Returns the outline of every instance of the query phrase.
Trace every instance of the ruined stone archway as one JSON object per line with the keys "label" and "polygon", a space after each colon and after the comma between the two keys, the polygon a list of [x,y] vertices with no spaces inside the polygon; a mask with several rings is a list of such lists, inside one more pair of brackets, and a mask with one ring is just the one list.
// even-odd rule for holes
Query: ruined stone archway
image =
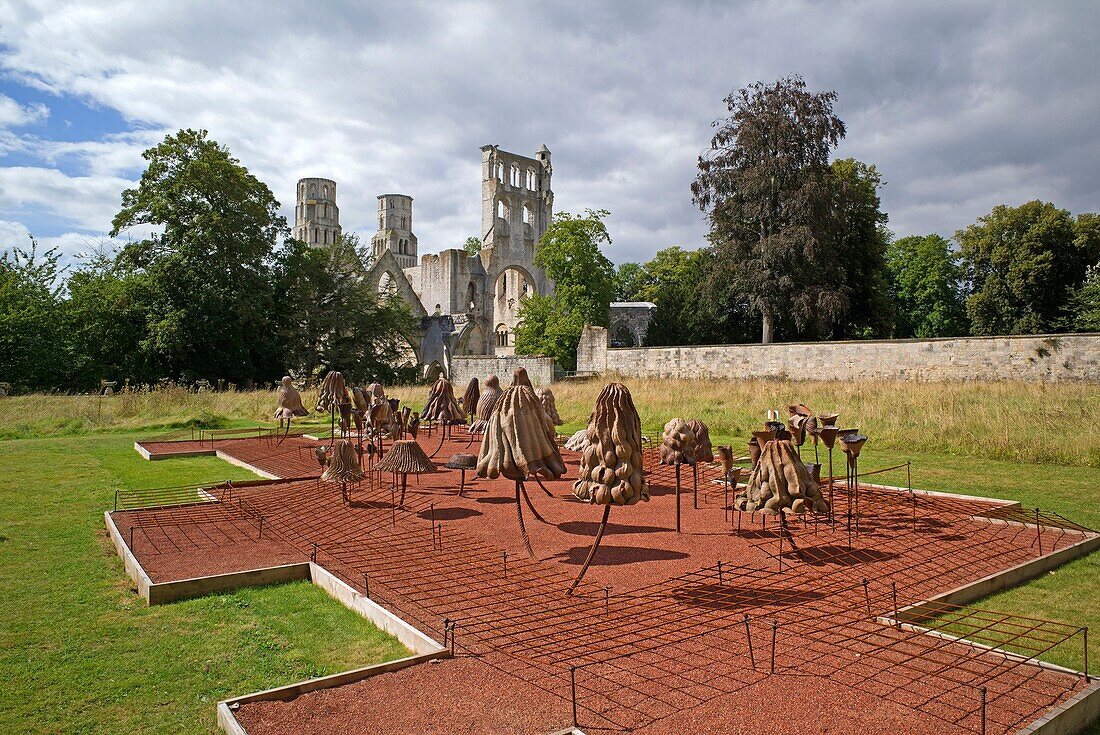
{"label": "ruined stone archway", "polygon": [[492,322],[495,326],[494,352],[498,355],[514,354],[514,331],[519,322],[519,313],[522,300],[528,296],[537,295],[535,280],[527,269],[519,265],[511,264],[501,269],[494,282]]}

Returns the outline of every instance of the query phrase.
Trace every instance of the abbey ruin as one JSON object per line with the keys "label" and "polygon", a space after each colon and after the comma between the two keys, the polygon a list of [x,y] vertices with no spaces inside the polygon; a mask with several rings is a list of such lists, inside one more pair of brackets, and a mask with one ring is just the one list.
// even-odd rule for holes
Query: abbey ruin
{"label": "abbey ruin", "polygon": [[[401,295],[421,322],[418,344],[411,345],[418,365],[447,369],[453,355],[504,356],[513,354],[520,299],[527,294],[547,295],[555,286],[534,263],[535,244],[549,226],[553,212],[551,151],[543,144],[532,158],[500,150],[496,145],[482,146],[481,253],[469,254],[460,247],[420,256],[418,239],[413,231],[413,198],[405,194],[384,194],[377,196],[377,232],[371,237],[372,264],[367,276],[372,286]],[[341,232],[334,180],[306,177],[298,182],[294,236],[312,245],[332,243]]]}

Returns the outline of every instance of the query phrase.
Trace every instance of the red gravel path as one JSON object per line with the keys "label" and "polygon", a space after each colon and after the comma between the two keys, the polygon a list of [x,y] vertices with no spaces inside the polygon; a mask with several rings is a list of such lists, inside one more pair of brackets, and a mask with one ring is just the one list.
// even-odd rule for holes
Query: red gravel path
{"label": "red gravel path", "polygon": [[[389,478],[373,474],[343,504],[338,488],[313,480],[237,489],[221,502],[174,509],[116,512],[116,523],[138,523],[136,552],[142,563],[164,575],[196,576],[211,568],[281,564],[280,554],[317,554],[319,563],[362,590],[367,574],[372,597],[441,640],[442,618],[457,619],[458,658],[282,702],[247,704],[237,715],[250,733],[333,732],[549,732],[569,724],[569,667],[576,667],[581,726],[587,731],[696,732],[830,731],[961,732],[978,730],[978,686],[988,687],[990,734],[1017,730],[1080,687],[1074,678],[974,652],[968,647],[883,626],[870,618],[893,610],[893,585],[902,606],[1037,556],[1037,531],[1024,526],[971,518],[993,505],[931,496],[915,500],[894,491],[860,491],[860,531],[849,548],[846,524],[791,523],[797,553],[785,538],[782,561],[775,521],[725,518],[722,489],[705,470],[697,510],[692,507],[690,471],[683,473],[683,535],[674,533],[675,503],[670,468],[651,468],[652,502],[612,510],[608,532],[578,596],[563,596],[591,544],[600,510],[570,499],[571,481],[547,482],[550,498],[533,482],[526,487],[545,524],[522,508],[537,560],[528,560],[519,533],[513,483],[473,479],[464,498],[457,497],[458,472],[446,470],[411,480],[404,510],[393,510]],[[285,476],[317,472],[307,449],[264,453],[263,440],[242,440],[222,449],[266,469],[277,465]],[[1082,538],[1076,531],[1043,528],[1044,554]],[[477,450],[449,441],[435,459],[441,466],[453,452]],[[744,614],[749,614],[756,667],[751,664]],[[847,507],[847,497],[841,487],[834,491],[838,511]],[[776,638],[774,675],[769,673],[773,622]],[[248,534],[262,516],[265,541]],[[576,456],[568,456],[571,477],[576,475]],[[430,453],[439,440],[423,438]]]}

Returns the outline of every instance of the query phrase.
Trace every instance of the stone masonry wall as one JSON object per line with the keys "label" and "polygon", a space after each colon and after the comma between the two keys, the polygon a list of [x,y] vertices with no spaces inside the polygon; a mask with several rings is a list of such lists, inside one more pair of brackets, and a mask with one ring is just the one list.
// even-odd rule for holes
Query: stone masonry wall
{"label": "stone masonry wall", "polygon": [[578,371],[638,377],[669,378],[717,378],[724,379],[769,378],[836,380],[905,379],[934,381],[943,380],[1100,381],[1100,334],[1077,334],[901,340],[727,345],[687,347],[608,349],[607,329],[586,326],[578,350]]}
{"label": "stone masonry wall", "polygon": [[525,356],[512,355],[499,357],[485,356],[456,356],[451,358],[450,380],[457,394],[461,394],[471,377],[477,377],[482,383],[488,374],[496,374],[499,378],[503,389],[511,384],[512,376],[516,368],[521,366],[526,368],[532,383],[537,387],[541,385],[548,385],[553,381],[554,369],[554,359],[549,357]]}

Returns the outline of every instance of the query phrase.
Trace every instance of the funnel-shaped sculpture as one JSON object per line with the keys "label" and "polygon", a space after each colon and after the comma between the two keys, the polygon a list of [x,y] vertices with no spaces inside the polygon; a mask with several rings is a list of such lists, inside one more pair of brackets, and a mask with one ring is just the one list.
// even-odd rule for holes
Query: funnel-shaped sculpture
{"label": "funnel-shaped sculpture", "polygon": [[465,417],[472,417],[476,414],[477,406],[480,396],[480,388],[478,379],[475,377],[470,379],[468,385],[461,401],[462,410]]}
{"label": "funnel-shaped sculpture", "polygon": [[660,464],[675,465],[676,517],[676,529],[678,534],[681,530],[681,465],[685,464],[694,465],[696,461],[696,440],[695,435],[688,423],[681,418],[672,418],[664,427],[660,452]]}
{"label": "funnel-shaped sculpture", "polygon": [[285,430],[283,434],[284,439],[289,433],[292,418],[306,416],[310,412],[304,407],[300,394],[295,387],[292,380],[289,376],[283,376],[278,392],[277,407],[274,416],[279,422],[280,427],[285,422]]}
{"label": "funnel-shaped sculpture", "polygon": [[628,389],[622,383],[611,383],[601,391],[587,429],[587,446],[582,455],[578,479],[574,485],[574,495],[581,501],[605,506],[603,516],[591,549],[582,568],[566,594],[571,594],[580,582],[591,563],[606,528],[611,505],[624,506],[649,500],[649,491],[644,472],[640,420]]}
{"label": "funnel-shaped sculpture", "polygon": [[422,420],[436,421],[442,423],[463,423],[463,412],[461,407],[455,399],[452,384],[445,378],[440,376],[431,389],[424,409],[421,413]]}

